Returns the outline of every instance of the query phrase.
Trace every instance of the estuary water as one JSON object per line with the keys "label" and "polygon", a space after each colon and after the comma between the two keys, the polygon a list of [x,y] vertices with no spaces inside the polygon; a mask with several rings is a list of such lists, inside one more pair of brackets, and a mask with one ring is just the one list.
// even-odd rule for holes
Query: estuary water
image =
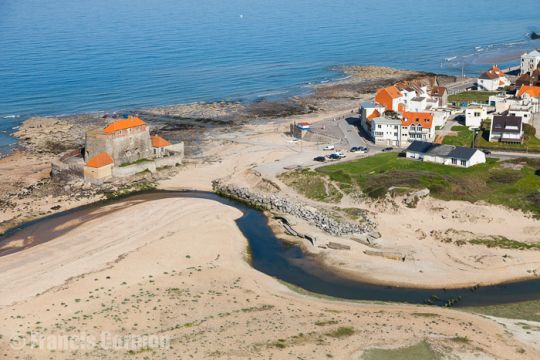
{"label": "estuary water", "polygon": [[344,75],[331,71],[335,64],[372,64],[455,74],[461,73],[463,64],[466,73],[475,73],[493,62],[509,64],[524,50],[540,46],[540,42],[528,41],[527,34],[540,28],[540,2],[536,0],[521,0],[518,6],[503,0],[467,0],[444,1],[422,0],[335,0],[331,1],[313,0],[103,0],[81,1],[0,0],[0,143],[3,131],[12,127],[13,119],[22,119],[30,115],[52,115],[91,111],[110,111],[149,106],[201,101],[230,100],[252,101],[263,98],[285,96],[306,92],[310,84],[324,82]]}
{"label": "estuary water", "polygon": [[25,224],[7,233],[4,237],[0,237],[0,243],[33,239],[32,243],[27,241],[25,248],[6,250],[0,253],[1,257],[44,242],[50,241],[88,222],[137,203],[160,200],[166,198],[195,198],[211,200],[239,209],[244,215],[235,222],[249,243],[251,256],[251,264],[255,269],[280,280],[314,293],[333,297],[356,300],[387,301],[444,306],[478,306],[511,303],[529,300],[538,300],[540,296],[540,280],[531,280],[492,286],[452,289],[425,289],[405,288],[372,284],[346,278],[338,274],[325,269],[317,259],[306,255],[298,246],[285,244],[278,239],[267,224],[267,220],[263,213],[238,202],[220,197],[213,193],[191,191],[181,192],[154,191],[148,193],[133,195],[115,202],[115,208],[102,208],[102,204],[94,204],[52,215]]}

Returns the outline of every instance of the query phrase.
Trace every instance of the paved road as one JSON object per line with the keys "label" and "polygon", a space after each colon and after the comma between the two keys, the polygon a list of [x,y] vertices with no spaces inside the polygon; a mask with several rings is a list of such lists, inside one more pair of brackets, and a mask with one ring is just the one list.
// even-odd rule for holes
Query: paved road
{"label": "paved road", "polygon": [[359,128],[358,126],[360,121],[358,116],[353,116],[355,117],[350,117],[346,119],[339,120],[338,125],[344,137],[349,144],[349,148],[353,147],[364,146],[368,146],[368,144],[364,138],[360,136],[359,132]]}
{"label": "paved road", "polygon": [[464,79],[459,79],[457,82],[448,84],[446,86],[448,90],[449,95],[450,95],[464,91],[468,88],[473,86],[476,82],[476,79],[472,78],[468,78]]}
{"label": "paved road", "polygon": [[490,157],[493,157],[498,158],[502,160],[510,159],[523,158],[539,158],[540,160],[540,153],[536,153],[516,152],[494,151],[491,151],[491,153]]}

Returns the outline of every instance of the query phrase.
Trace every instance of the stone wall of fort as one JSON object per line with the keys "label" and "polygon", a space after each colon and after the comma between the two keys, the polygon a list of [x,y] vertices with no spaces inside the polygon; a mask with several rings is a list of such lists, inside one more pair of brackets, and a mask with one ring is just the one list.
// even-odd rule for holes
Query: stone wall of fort
{"label": "stone wall of fort", "polygon": [[153,155],[150,135],[148,127],[144,125],[139,127],[122,130],[111,134],[104,133],[103,131],[92,131],[87,133],[86,138],[85,157],[86,161],[102,152],[108,152],[112,157],[116,166],[147,158],[150,159]]}

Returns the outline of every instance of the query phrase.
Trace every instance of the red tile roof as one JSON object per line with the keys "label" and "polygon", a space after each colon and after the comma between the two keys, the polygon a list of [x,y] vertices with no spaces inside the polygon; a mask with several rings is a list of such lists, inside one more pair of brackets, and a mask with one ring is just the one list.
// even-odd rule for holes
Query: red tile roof
{"label": "red tile roof", "polygon": [[493,66],[492,68],[482,74],[481,74],[480,78],[483,79],[490,79],[492,80],[500,78],[505,76],[505,73],[498,68],[497,66]]}
{"label": "red tile roof", "polygon": [[399,98],[403,96],[402,94],[396,86],[390,86],[390,87],[379,89],[376,94],[375,98],[375,102],[383,106],[388,110],[397,110],[393,108],[393,99]]}
{"label": "red tile roof", "polygon": [[102,152],[88,160],[86,164],[86,166],[94,168],[100,168],[108,165],[113,164],[113,160],[111,156],[106,152]]}
{"label": "red tile roof", "polygon": [[367,120],[371,120],[381,116],[380,112],[376,109],[372,114],[367,117]]}
{"label": "red tile roof", "polygon": [[402,94],[396,86],[391,86],[384,89],[390,96],[391,98],[396,99],[403,96]]}
{"label": "red tile roof", "polygon": [[431,113],[421,112],[404,112],[402,118],[402,126],[409,126],[412,124],[420,124],[424,128],[431,128],[433,124],[433,116]]}
{"label": "red tile roof", "polygon": [[116,121],[108,125],[104,130],[105,133],[113,133],[118,131],[143,125],[145,125],[144,121],[137,117],[129,117],[129,118]]}
{"label": "red tile roof", "polygon": [[531,86],[523,85],[520,89],[517,95],[520,97],[522,97],[525,93],[529,95],[531,97],[540,97],[540,87],[538,86]]}
{"label": "red tile roof", "polygon": [[171,144],[170,142],[164,139],[158,135],[153,135],[151,138],[151,142],[153,147],[156,148],[160,148],[168,146],[172,145]]}

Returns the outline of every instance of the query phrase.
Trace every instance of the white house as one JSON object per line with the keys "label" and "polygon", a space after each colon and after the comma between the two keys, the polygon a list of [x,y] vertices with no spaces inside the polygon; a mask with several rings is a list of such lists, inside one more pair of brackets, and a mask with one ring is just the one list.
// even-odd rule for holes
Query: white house
{"label": "white house", "polygon": [[485,163],[486,161],[485,153],[477,149],[468,148],[449,145],[435,144],[430,142],[418,141],[413,141],[406,150],[406,158],[419,160],[447,165],[467,168],[478,164]]}
{"label": "white house", "polygon": [[502,115],[497,115],[493,117],[491,124],[489,140],[491,142],[520,143],[522,143],[524,133],[522,120],[520,117],[512,116],[506,114]]}
{"label": "white house", "polygon": [[522,75],[527,73],[532,74],[538,67],[540,63],[540,48],[529,53],[526,53],[521,56],[521,73]]}
{"label": "white house", "polygon": [[427,108],[428,101],[427,97],[423,96],[418,96],[413,98],[412,98],[406,106],[406,110],[412,112],[422,112],[426,110]]}
{"label": "white house", "polygon": [[437,108],[438,107],[446,107],[448,103],[448,91],[446,87],[440,86],[434,86],[431,90],[430,94],[432,99],[438,102]]}
{"label": "white house", "polygon": [[402,147],[416,140],[431,141],[435,138],[435,127],[432,114],[425,112],[404,112],[402,115],[401,125],[402,129],[402,135],[401,139]]}
{"label": "white house", "polygon": [[431,112],[433,116],[433,126],[436,127],[444,127],[445,124],[452,114],[452,110],[445,108],[435,108],[431,110]]}
{"label": "white house", "polygon": [[375,144],[387,146],[401,146],[402,141],[401,137],[401,120],[384,117],[379,117],[372,120],[370,125],[371,131],[370,133],[375,143]]}
{"label": "white house", "polygon": [[518,105],[530,105],[532,113],[540,112],[540,86],[531,86],[523,85],[517,93],[517,97],[523,101]]}
{"label": "white house", "polygon": [[364,130],[369,133],[371,132],[370,123],[374,118],[381,117],[384,113],[385,109],[384,107],[373,102],[365,102],[361,104],[360,111],[360,115],[361,125]]}
{"label": "white house", "polygon": [[532,110],[531,112],[532,106],[530,105],[512,105],[508,110],[508,115],[512,116],[519,117],[521,118],[523,123],[526,124],[531,124],[533,115],[532,114]]}
{"label": "white house", "polygon": [[465,112],[465,125],[470,128],[480,128],[482,121],[488,119],[488,112],[486,107],[480,106],[469,106]]}
{"label": "white house", "polygon": [[396,112],[401,110],[400,109],[403,105],[403,95],[399,89],[395,86],[390,86],[390,87],[379,89],[376,94],[375,99],[375,103],[382,106],[387,110],[391,110]]}
{"label": "white house", "polygon": [[478,89],[488,91],[495,91],[501,88],[503,88],[511,84],[511,83],[506,77],[505,73],[500,70],[497,66],[493,66],[492,68],[481,74],[477,81]]}

